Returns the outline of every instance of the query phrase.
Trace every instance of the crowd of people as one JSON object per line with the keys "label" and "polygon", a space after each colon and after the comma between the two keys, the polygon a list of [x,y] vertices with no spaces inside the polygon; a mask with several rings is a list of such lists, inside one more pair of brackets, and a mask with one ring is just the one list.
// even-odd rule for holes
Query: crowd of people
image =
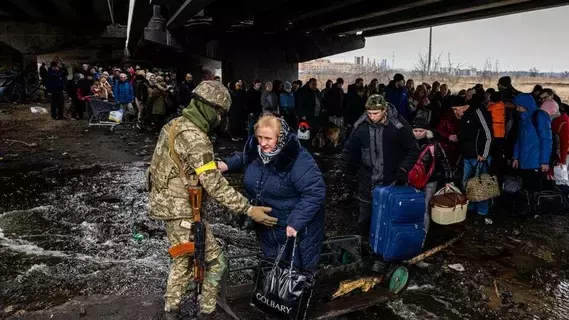
{"label": "crowd of people", "polygon": [[[568,107],[560,101],[554,90],[536,85],[531,93],[522,93],[515,89],[509,76],[500,78],[495,89],[486,89],[481,85],[452,94],[447,85],[438,83],[417,85],[397,73],[386,86],[374,80],[366,86],[359,78],[344,91],[344,80],[328,81],[324,90],[318,91],[316,78],[304,84],[298,80],[291,83],[278,81],[263,83],[256,79],[247,91],[242,81],[224,85],[212,77],[194,87],[192,74],[186,74],[183,82],[177,86],[177,110],[171,112],[179,116],[162,127],[148,174],[150,216],[164,221],[172,249],[191,240],[189,228],[193,222],[186,186],[201,185],[210,196],[236,213],[246,215],[254,221],[260,246],[266,258],[274,260],[283,253],[300,269],[316,270],[324,237],[325,183],[310,148],[303,148],[299,123],[308,123],[314,132],[334,127],[344,129],[334,175],[357,171],[359,211],[357,228],[365,244],[369,238],[372,213],[372,190],[377,186],[410,185],[410,173],[419,163],[423,166],[426,183],[420,188],[426,195],[424,226],[426,234],[430,223],[430,200],[436,191],[454,184],[465,190],[467,180],[490,171],[502,182],[509,175],[520,175],[524,191],[539,192],[556,184],[568,184],[569,118],[565,113]],[[199,300],[203,316],[213,313],[220,278],[226,267],[223,253],[210,230],[205,239],[207,265],[203,292]],[[173,259],[165,295],[165,319],[177,319],[182,296],[187,289],[191,274],[187,267],[187,255],[172,255]],[[243,150],[222,161],[215,161],[211,136],[227,114],[232,139],[238,141],[250,134]],[[479,223],[492,224],[491,199],[470,202],[468,207]],[[232,188],[221,173],[243,171],[243,195]],[[384,271],[385,264],[378,257],[373,270]],[[135,104],[145,103],[135,93]],[[564,167],[565,176],[559,175],[556,169]],[[297,240],[299,252],[293,259]],[[295,237],[294,246],[287,239]]]}
{"label": "crowd of people", "polygon": [[59,61],[53,61],[47,69],[43,64],[40,68],[40,77],[50,97],[52,119],[57,120],[65,119],[64,112],[64,93],[66,93],[71,103],[71,120],[78,120],[83,119],[86,112],[91,115],[88,103],[90,99],[100,99],[114,104],[132,119],[136,119],[138,128],[161,128],[166,122],[168,116],[175,114],[178,108],[177,102],[179,98],[181,103],[189,103],[188,98],[193,87],[183,85],[180,89],[180,96],[177,95],[176,84],[169,73],[158,69],[149,70],[143,69],[139,66],[126,66],[123,70],[117,67],[105,69],[101,67],[85,64],[76,67],[71,80],[67,79],[68,69]]}

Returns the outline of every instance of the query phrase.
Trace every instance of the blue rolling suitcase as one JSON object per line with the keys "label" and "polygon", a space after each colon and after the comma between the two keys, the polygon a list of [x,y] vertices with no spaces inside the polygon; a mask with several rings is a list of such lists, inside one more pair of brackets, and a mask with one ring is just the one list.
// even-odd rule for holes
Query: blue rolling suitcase
{"label": "blue rolling suitcase", "polygon": [[426,234],[424,226],[425,198],[424,193],[411,187],[397,186],[390,186],[386,187],[376,187],[373,191],[373,196],[372,217],[370,235],[370,244],[374,253],[383,257],[384,261],[399,261],[409,259],[421,253],[423,244]]}

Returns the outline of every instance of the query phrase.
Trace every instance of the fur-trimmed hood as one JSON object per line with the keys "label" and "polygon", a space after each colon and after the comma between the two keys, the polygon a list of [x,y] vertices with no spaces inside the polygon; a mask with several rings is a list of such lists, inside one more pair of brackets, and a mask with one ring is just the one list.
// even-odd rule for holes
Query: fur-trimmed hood
{"label": "fur-trimmed hood", "polygon": [[[290,134],[290,135],[285,145],[282,149],[269,163],[274,167],[276,171],[281,172],[289,170],[294,163],[298,156],[301,151],[301,146],[299,140],[295,134]],[[254,161],[260,157],[258,151],[258,141],[253,135],[247,142],[244,148],[244,153],[246,156],[245,163],[248,164]]]}

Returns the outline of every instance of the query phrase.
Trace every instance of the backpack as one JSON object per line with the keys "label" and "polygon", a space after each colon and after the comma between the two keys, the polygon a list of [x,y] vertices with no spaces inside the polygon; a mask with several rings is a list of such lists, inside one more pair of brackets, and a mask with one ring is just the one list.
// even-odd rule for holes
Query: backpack
{"label": "backpack", "polygon": [[[550,157],[550,166],[554,166],[560,161],[561,157],[560,158],[561,150],[560,152],[561,146],[559,132],[552,132],[552,151]],[[532,122],[538,134],[539,132],[539,128],[537,118],[538,113],[541,112],[546,112],[542,110],[537,110],[532,116]]]}
{"label": "backpack", "polygon": [[[434,145],[431,144],[426,146],[421,153],[417,161],[412,168],[408,173],[408,179],[409,185],[417,189],[423,189],[427,184],[434,171],[436,162],[435,163],[435,158]],[[431,152],[432,159],[430,168],[427,170],[423,159],[427,152]]]}

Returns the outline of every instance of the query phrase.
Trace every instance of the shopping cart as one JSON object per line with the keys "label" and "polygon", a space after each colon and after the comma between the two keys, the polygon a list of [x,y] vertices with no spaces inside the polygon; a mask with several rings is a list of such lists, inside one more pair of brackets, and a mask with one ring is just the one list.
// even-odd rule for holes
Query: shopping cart
{"label": "shopping cart", "polygon": [[109,126],[112,132],[118,123],[113,121],[109,121],[109,116],[111,111],[115,111],[121,108],[113,102],[109,102],[96,97],[91,96],[85,98],[90,116],[88,124],[90,126]]}

